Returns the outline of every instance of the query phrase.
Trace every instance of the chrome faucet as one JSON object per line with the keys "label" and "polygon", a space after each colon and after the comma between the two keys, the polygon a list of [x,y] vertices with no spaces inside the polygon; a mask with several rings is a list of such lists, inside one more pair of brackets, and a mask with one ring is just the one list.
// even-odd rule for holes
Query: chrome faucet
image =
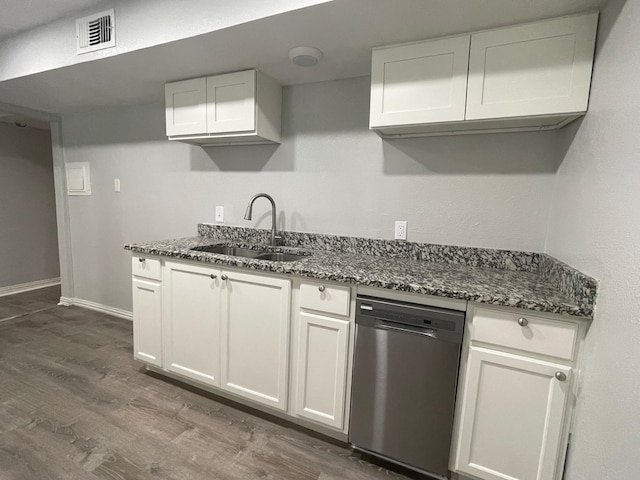
{"label": "chrome faucet", "polygon": [[265,193],[258,193],[252,197],[250,201],[244,216],[245,220],[252,220],[252,210],[253,204],[257,198],[263,197],[269,200],[271,204],[272,208],[272,218],[271,241],[271,246],[277,246],[277,240],[282,237],[277,236],[276,225],[276,207],[274,199],[269,195]]}

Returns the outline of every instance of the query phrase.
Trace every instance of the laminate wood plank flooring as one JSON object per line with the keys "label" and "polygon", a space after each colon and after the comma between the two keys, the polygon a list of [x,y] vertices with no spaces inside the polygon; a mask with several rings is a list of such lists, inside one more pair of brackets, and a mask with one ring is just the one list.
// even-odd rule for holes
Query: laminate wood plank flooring
{"label": "laminate wood plank flooring", "polygon": [[13,319],[0,322],[0,480],[70,480],[91,479],[114,480],[164,479],[186,480],[215,479],[351,480],[407,478],[366,461],[349,449],[311,436],[303,431],[269,421],[220,401],[210,394],[146,372],[132,357],[132,325],[130,321],[75,307],[57,307],[58,292],[35,292],[31,304],[25,295],[10,302],[6,296],[0,299],[1,305],[12,306],[23,312]]}
{"label": "laminate wood plank flooring", "polygon": [[60,285],[48,287],[39,289],[11,295],[0,296],[0,322],[4,320],[15,318],[40,310],[54,308],[57,304],[60,298]]}

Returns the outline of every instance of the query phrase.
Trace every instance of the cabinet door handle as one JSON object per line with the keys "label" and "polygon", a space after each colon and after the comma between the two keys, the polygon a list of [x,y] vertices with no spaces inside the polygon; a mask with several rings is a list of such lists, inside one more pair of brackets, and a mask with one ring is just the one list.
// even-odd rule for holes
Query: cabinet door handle
{"label": "cabinet door handle", "polygon": [[567,379],[566,374],[563,372],[559,371],[555,373],[555,378],[560,381],[563,382]]}
{"label": "cabinet door handle", "polygon": [[222,274],[221,279],[224,281],[228,280],[228,276],[226,274]]}
{"label": "cabinet door handle", "polygon": [[325,291],[325,287],[324,285],[320,285],[318,288],[319,292],[323,292]]}
{"label": "cabinet door handle", "polygon": [[139,260],[140,263],[142,263],[146,261],[146,259],[142,257],[140,257]]}
{"label": "cabinet door handle", "polygon": [[210,274],[210,278],[213,280],[217,278],[217,275],[213,274]]}
{"label": "cabinet door handle", "polygon": [[527,319],[523,317],[522,317],[518,319],[518,324],[522,327],[526,327],[528,324],[529,323]]}

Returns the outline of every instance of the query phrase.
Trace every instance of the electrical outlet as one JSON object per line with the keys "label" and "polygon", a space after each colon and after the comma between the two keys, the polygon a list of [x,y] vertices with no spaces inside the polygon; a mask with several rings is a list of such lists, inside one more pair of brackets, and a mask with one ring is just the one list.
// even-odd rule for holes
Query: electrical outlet
{"label": "electrical outlet", "polygon": [[116,179],[118,178],[114,179],[114,191],[116,192],[120,192],[121,190],[121,184],[120,179]]}
{"label": "electrical outlet", "polygon": [[218,222],[223,222],[224,220],[224,207],[222,206],[216,206],[215,213],[215,221]]}
{"label": "electrical outlet", "polygon": [[406,240],[407,238],[407,221],[395,221],[395,229],[394,238],[397,240]]}

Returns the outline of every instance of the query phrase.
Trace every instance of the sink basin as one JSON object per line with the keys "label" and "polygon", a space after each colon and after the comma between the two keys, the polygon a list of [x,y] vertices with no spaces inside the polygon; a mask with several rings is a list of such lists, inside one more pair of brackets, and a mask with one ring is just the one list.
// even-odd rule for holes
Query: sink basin
{"label": "sink basin", "polygon": [[306,257],[305,255],[302,255],[287,253],[265,252],[267,253],[262,253],[255,257],[256,259],[263,260],[274,261],[287,262],[300,260]]}
{"label": "sink basin", "polygon": [[261,260],[287,262],[299,260],[305,258],[309,254],[300,254],[273,252],[262,249],[263,250],[257,250],[246,248],[222,245],[207,245],[203,246],[195,247],[190,250],[247,258],[252,258]]}
{"label": "sink basin", "polygon": [[207,245],[209,246],[194,247],[192,250],[210,253],[221,254],[249,258],[255,258],[263,252],[260,250],[256,250],[245,248],[229,246],[219,245]]}

